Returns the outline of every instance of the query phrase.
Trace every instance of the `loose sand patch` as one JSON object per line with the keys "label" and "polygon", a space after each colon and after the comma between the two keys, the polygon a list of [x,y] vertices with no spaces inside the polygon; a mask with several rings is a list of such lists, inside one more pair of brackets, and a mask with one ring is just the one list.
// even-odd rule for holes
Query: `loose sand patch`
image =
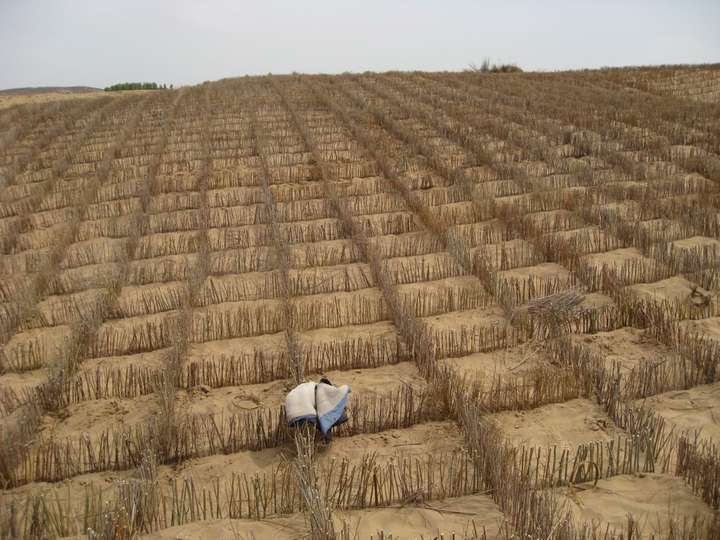
{"label": "loose sand patch", "polygon": [[441,363],[452,367],[459,373],[481,383],[485,386],[489,385],[497,378],[507,379],[520,378],[529,372],[542,367],[550,367],[551,365],[544,357],[541,351],[531,344],[524,344],[512,348],[486,352],[481,352],[465,356],[440,360]]}
{"label": "loose sand patch", "polygon": [[571,278],[569,271],[561,265],[554,263],[543,263],[528,267],[516,268],[498,273],[499,275],[506,279],[521,281],[526,281],[531,280],[538,286],[551,280],[555,280],[569,282]]}
{"label": "loose sand patch", "polygon": [[[266,383],[214,388],[199,386],[187,391],[179,391],[177,395],[179,410],[190,415],[213,415],[218,417],[261,409],[279,409],[284,403],[286,395],[294,386],[289,378]],[[336,385],[350,385],[352,398],[379,396],[402,386],[411,386],[420,390],[426,383],[413,363],[404,362],[397,364],[375,368],[344,371],[328,371],[323,375]],[[307,379],[319,381],[318,375]]]}
{"label": "loose sand patch", "polygon": [[185,525],[170,527],[143,537],[149,540],[201,540],[234,539],[271,538],[275,540],[294,540],[305,537],[309,534],[305,516],[301,514],[295,514],[290,516],[267,519],[262,521],[226,519],[207,521],[197,521]]}
{"label": "loose sand patch", "polygon": [[604,252],[587,254],[581,260],[593,267],[599,270],[604,266],[616,270],[629,263],[644,264],[653,264],[653,261],[643,256],[641,252],[636,248],[622,248]]}
{"label": "loose sand patch", "polygon": [[[0,109],[12,107],[17,105],[38,104],[48,103],[57,101],[98,99],[104,97],[114,97],[127,96],[127,92],[117,92],[89,91],[87,92],[47,92],[27,94],[4,94],[0,95]],[[132,94],[143,94],[151,91],[132,91]]]}
{"label": "loose sand patch", "polygon": [[694,332],[703,337],[711,339],[715,341],[720,341],[720,317],[712,317],[704,319],[682,321],[679,323],[682,328],[691,332]]}
{"label": "loose sand patch", "polygon": [[402,429],[392,429],[372,434],[365,434],[346,437],[337,437],[327,446],[319,447],[317,456],[320,461],[329,459],[358,461],[367,455],[373,455],[377,461],[385,461],[397,455],[426,457],[459,450],[463,445],[463,436],[454,422],[447,421],[443,422],[429,422]]}
{"label": "loose sand patch", "polygon": [[606,332],[601,332],[579,336],[573,336],[574,341],[581,344],[603,359],[605,366],[609,368],[617,362],[624,372],[646,363],[659,364],[675,356],[670,348],[660,343],[654,338],[648,335],[646,331],[629,327],[619,329]]}
{"label": "loose sand patch", "polygon": [[646,405],[681,431],[687,431],[690,436],[694,436],[695,432],[699,432],[701,437],[713,439],[716,443],[720,442],[720,383],[714,383],[695,387],[685,390],[672,391],[636,401],[636,405]]}
{"label": "loose sand patch", "polygon": [[495,538],[505,517],[488,495],[472,495],[458,498],[449,498],[442,501],[429,501],[423,505],[408,505],[389,508],[369,509],[341,512],[336,513],[335,522],[344,520],[349,524],[351,531],[355,531],[358,538],[377,538],[379,530],[387,534],[386,539],[391,534],[393,539],[412,540],[439,538],[451,539],[454,533],[461,539],[465,534],[469,537],[476,533],[480,538],[485,530],[488,538]]}
{"label": "loose sand patch", "polygon": [[564,403],[546,405],[527,411],[509,411],[488,415],[489,419],[498,425],[502,434],[515,446],[574,448],[581,444],[599,441],[609,441],[624,433],[610,419],[600,406],[586,399],[574,399]]}
{"label": "loose sand patch", "polygon": [[683,304],[691,306],[690,297],[694,284],[681,276],[676,276],[651,283],[642,283],[629,286],[628,289],[643,297],[659,302],[667,301],[677,304]]}
{"label": "loose sand patch", "polygon": [[720,240],[702,236],[694,236],[692,237],[676,240],[672,244],[673,247],[681,250],[706,250],[713,251],[720,254]]}
{"label": "loose sand patch", "polygon": [[43,416],[40,432],[43,438],[53,437],[57,439],[76,438],[85,435],[95,439],[107,430],[118,431],[142,424],[159,412],[160,408],[157,396],[151,394],[130,399],[105,399],[86,401],[67,406],[63,411]]}
{"label": "loose sand patch", "polygon": [[666,534],[668,517],[684,518],[695,515],[708,520],[712,519],[713,512],[700,498],[693,494],[690,488],[681,478],[658,474],[641,474],[637,475],[622,475],[599,480],[596,487],[580,491],[566,491],[566,497],[577,522],[594,520],[601,524],[600,530],[604,532],[606,524],[619,529],[627,525],[628,514],[632,515],[643,534]]}

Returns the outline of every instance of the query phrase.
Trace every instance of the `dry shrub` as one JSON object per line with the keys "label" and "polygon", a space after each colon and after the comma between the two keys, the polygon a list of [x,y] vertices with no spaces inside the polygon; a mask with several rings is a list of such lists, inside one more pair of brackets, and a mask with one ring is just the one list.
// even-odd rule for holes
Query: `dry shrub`
{"label": "dry shrub", "polygon": [[334,540],[336,535],[329,505],[321,493],[318,477],[313,462],[315,427],[307,425],[295,431],[295,445],[297,454],[293,464],[293,468],[305,508],[306,515],[310,523],[310,529],[312,540]]}

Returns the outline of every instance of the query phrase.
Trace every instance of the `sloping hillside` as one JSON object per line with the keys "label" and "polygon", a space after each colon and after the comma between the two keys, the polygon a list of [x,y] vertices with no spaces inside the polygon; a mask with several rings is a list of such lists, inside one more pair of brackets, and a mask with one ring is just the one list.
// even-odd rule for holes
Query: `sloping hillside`
{"label": "sloping hillside", "polygon": [[[397,73],[330,76],[244,77],[173,91],[8,108],[0,116],[0,344],[0,529],[18,537],[130,538],[143,533],[159,538],[563,538],[628,537],[717,538],[718,518],[720,379],[720,108],[630,87],[610,71],[545,74]],[[348,422],[335,429],[333,442],[285,425],[283,398],[297,383],[322,376],[351,387]]]}
{"label": "sloping hillside", "polygon": [[0,90],[0,95],[26,95],[52,93],[60,93],[77,94],[102,91],[102,89],[98,88],[83,86],[68,86],[66,87],[31,87],[13,88]]}
{"label": "sloping hillside", "polygon": [[611,69],[601,73],[591,71],[586,73],[590,79],[600,84],[605,84],[612,82],[626,87],[639,89],[645,92],[709,103],[720,103],[720,64],[711,64],[695,66],[678,66]]}

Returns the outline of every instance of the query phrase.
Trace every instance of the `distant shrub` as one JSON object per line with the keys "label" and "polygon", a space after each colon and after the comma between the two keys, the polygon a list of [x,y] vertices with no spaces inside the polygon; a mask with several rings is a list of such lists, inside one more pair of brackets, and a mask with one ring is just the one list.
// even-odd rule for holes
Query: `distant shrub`
{"label": "distant shrub", "polygon": [[[110,86],[104,88],[105,91],[114,91],[137,90],[149,90],[168,89],[168,86],[165,84],[160,85],[160,84],[153,82],[127,82],[123,83],[120,83]],[[171,84],[169,88],[172,89],[173,85]]]}
{"label": "distant shrub", "polygon": [[470,71],[486,73],[515,73],[524,71],[520,67],[514,64],[491,64],[490,59],[485,57],[479,67],[476,64],[472,63],[468,66]]}
{"label": "distant shrub", "polygon": [[500,65],[493,65],[490,71],[496,73],[500,72],[505,73],[515,73],[524,71],[520,67],[514,64],[504,64]]}

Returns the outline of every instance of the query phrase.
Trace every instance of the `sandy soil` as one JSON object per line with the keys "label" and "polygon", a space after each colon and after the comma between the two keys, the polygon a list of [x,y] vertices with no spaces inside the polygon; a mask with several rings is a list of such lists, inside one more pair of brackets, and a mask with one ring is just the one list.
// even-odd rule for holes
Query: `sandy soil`
{"label": "sandy soil", "polygon": [[682,225],[679,221],[660,218],[661,219],[656,219],[639,222],[639,226],[654,239],[658,240],[677,239],[684,237],[684,230]]}
{"label": "sandy soil", "polygon": [[[451,538],[452,534],[482,534],[484,529],[489,539],[496,538],[504,516],[489,497],[484,495],[473,495],[430,502],[425,505],[421,505],[336,512],[336,530],[341,530],[344,522],[350,528],[352,538],[364,539],[377,536],[379,530],[397,540],[418,540],[438,537],[441,533],[446,538]],[[207,521],[199,521],[184,525],[172,527],[143,537],[149,540],[212,540],[223,538],[244,540],[268,538],[279,540],[295,540],[308,534],[304,515],[294,514],[290,516],[259,521],[226,519]]]}
{"label": "sandy soil", "polygon": [[246,337],[277,333],[285,329],[285,317],[282,302],[274,299],[269,300],[226,302],[193,309],[192,317],[192,342],[199,343],[207,341]]}
{"label": "sandy soil", "polygon": [[295,451],[291,445],[256,451],[246,451],[229,454],[218,454],[205,457],[186,460],[174,467],[170,466],[160,466],[158,476],[165,480],[176,478],[191,478],[199,486],[207,485],[218,479],[225,479],[234,474],[246,474],[250,475],[262,472],[266,472],[281,465],[284,459],[294,459]]}
{"label": "sandy soil", "polygon": [[362,367],[373,366],[395,363],[405,358],[405,347],[393,323],[389,321],[383,321],[372,324],[345,326],[337,328],[322,328],[314,330],[309,330],[298,333],[298,342],[306,357],[314,359],[312,370],[317,365],[319,369],[326,369],[322,366],[358,366]]}
{"label": "sandy soil", "polygon": [[173,232],[148,234],[140,238],[137,249],[137,253],[146,258],[164,257],[195,252],[199,231],[175,231]]}
{"label": "sandy soil", "polygon": [[683,518],[695,515],[708,520],[712,518],[712,511],[700,498],[693,494],[689,487],[680,478],[657,474],[641,474],[639,475],[622,475],[598,481],[597,487],[583,490],[566,491],[566,498],[573,513],[577,520],[595,520],[602,524],[601,531],[607,526],[621,528],[627,525],[627,514],[632,514],[643,534],[662,534],[667,532],[667,517]]}
{"label": "sandy soil", "polygon": [[[279,380],[267,383],[238,386],[226,386],[221,388],[197,387],[187,391],[179,391],[177,395],[179,409],[188,414],[210,414],[219,416],[266,408],[279,408],[284,402],[285,397],[293,386],[290,380]],[[350,385],[352,398],[366,397],[374,395],[381,395],[404,384],[419,388],[426,384],[413,363],[404,362],[397,364],[369,369],[361,369],[346,371],[327,371],[324,375],[335,385]],[[308,377],[309,380],[319,381],[320,375]]]}
{"label": "sandy soil", "polygon": [[506,241],[507,237],[507,230],[506,225],[496,219],[470,224],[451,227],[451,230],[467,242],[469,248]]}
{"label": "sandy soil", "polygon": [[[147,210],[154,213],[159,213],[183,210],[188,209],[195,209],[199,207],[201,203],[199,193],[195,192],[175,192],[155,195],[149,202]],[[208,190],[209,206],[214,206],[211,202],[217,194],[217,190]]]}
{"label": "sandy soil", "polygon": [[89,289],[68,295],[63,295],[51,296],[38,303],[37,308],[38,314],[37,321],[42,323],[43,326],[70,325],[78,320],[84,308],[96,306],[103,298],[106,292],[101,289]]}
{"label": "sandy soil", "polygon": [[[627,150],[646,134],[621,120],[605,135],[588,133],[588,152],[568,117],[536,119],[511,99],[495,110],[478,108],[476,125],[454,132],[464,122],[448,118],[442,130],[412,108],[397,117],[397,127],[425,138],[420,153],[401,143],[387,156],[414,200],[378,174],[379,168],[346,119],[288,91],[289,107],[299,115],[275,115],[268,100],[249,118],[245,101],[259,97],[210,93],[211,116],[192,91],[168,133],[165,101],[155,103],[117,148],[107,180],[88,201],[78,202],[105,151],[113,148],[117,131],[105,117],[87,141],[74,130],[50,142],[0,195],[1,231],[18,241],[4,242],[1,278],[42,270],[64,230],[75,234],[56,275],[40,283],[39,317],[25,321],[1,349],[14,371],[0,373],[0,398],[47,381],[50,367],[69,355],[69,327],[89,305],[104,305],[108,287],[119,278],[121,292],[83,352],[80,377],[132,369],[160,370],[173,344],[197,383],[181,377],[174,395],[177,418],[198,422],[188,440],[202,456],[207,448],[207,417],[222,423],[239,414],[237,441],[254,437],[243,429],[275,429],[285,397],[291,388],[288,307],[296,313],[298,354],[308,363],[305,378],[350,385],[350,420],[329,444],[318,440],[314,455],[318,467],[373,459],[385,464],[409,455],[421,465],[446,452],[467,455],[464,432],[452,417],[434,415],[447,396],[429,391],[404,339],[414,343],[413,327],[400,324],[411,314],[423,325],[439,363],[486,385],[499,378],[510,381],[539,369],[558,370],[534,343],[519,344],[526,336],[510,327],[504,312],[476,276],[467,275],[444,244],[460,240],[471,255],[497,269],[502,282],[524,288],[520,302],[577,284],[566,266],[546,261],[541,234],[572,243],[592,268],[628,269],[630,285],[615,295],[685,303],[696,278],[713,284],[711,270],[699,276],[674,276],[637,247],[620,248],[619,240],[609,235],[616,219],[641,228],[685,262],[688,255],[720,253],[720,239],[693,235],[687,219],[638,219],[691,205],[716,185],[698,176],[684,176],[674,161],[648,163],[643,152]],[[679,478],[640,473],[560,490],[576,518],[622,527],[631,511],[646,532],[663,532],[660,515],[710,515],[709,509]],[[395,539],[426,539],[485,530],[490,538],[498,536],[503,516],[487,493],[439,501],[411,501],[389,507],[335,512],[338,528],[346,521],[359,540],[384,531]],[[526,410],[486,414],[510,445],[565,449],[626,436],[591,395]],[[32,452],[44,438],[98,440],[103,433],[150,423],[160,412],[159,390],[148,384],[142,397],[88,400],[42,416],[38,437],[21,443]],[[264,475],[289,464],[297,452],[291,436],[264,450],[212,455],[158,465],[158,482],[164,496],[190,478],[201,490],[235,474]],[[671,425],[720,442],[720,383],[656,395],[641,401]],[[576,343],[623,370],[674,358],[672,350],[635,327],[572,336]],[[297,514],[260,521],[213,520],[172,527],[148,538],[308,538],[307,517]],[[81,515],[88,486],[109,494],[136,471],[109,471],[0,491],[0,508],[13,496],[23,498],[41,491],[71,500],[74,514]],[[382,105],[395,87],[390,75],[367,84],[348,79],[335,88],[357,96],[358,117],[369,114],[361,102]],[[370,433],[396,413],[421,405],[389,401],[407,387],[418,391],[429,414],[410,427]],[[326,196],[334,187],[381,260],[377,273]],[[289,269],[279,269],[277,243],[264,197],[269,183],[279,214],[279,232],[289,246]],[[686,155],[706,144],[710,124],[682,125],[678,136],[698,141],[697,146],[671,146],[672,155]],[[649,174],[647,181],[626,181],[625,167],[598,158],[606,148]],[[491,154],[495,167],[468,167],[465,136]],[[720,342],[720,317],[678,322]],[[413,203],[422,204],[449,229],[447,238],[426,228]],[[73,149],[73,163],[49,193],[54,159]],[[400,311],[391,310],[375,276],[386,274],[400,297]],[[584,308],[614,313],[612,297],[594,292],[583,300]],[[208,275],[196,289],[192,271],[202,253],[200,241],[208,241]],[[189,336],[176,336],[180,311],[193,287]],[[5,165],[33,146],[34,129],[5,155]],[[45,95],[18,97],[26,102],[96,97],[92,94]],[[443,88],[420,75],[442,101],[465,85]],[[9,282],[0,292],[19,305],[22,287]],[[381,124],[370,120],[369,129],[385,130],[399,112],[392,106]],[[148,212],[145,230],[136,239],[135,212]],[[665,199],[643,209],[647,188]],[[604,330],[620,324],[601,312],[598,323]],[[22,416],[17,412],[0,419],[0,431]],[[442,470],[430,483],[463,472]],[[533,230],[529,238],[516,238],[525,224]],[[162,156],[158,170],[152,157],[160,143]],[[312,150],[317,150],[328,167],[319,167]],[[442,175],[438,162],[460,175]],[[302,88],[295,77],[279,85]],[[127,246],[138,260],[123,262]],[[218,371],[195,369],[205,360]],[[148,201],[141,182],[151,177]],[[269,425],[250,423],[262,413]],[[274,142],[264,147],[263,127]],[[210,221],[200,232],[205,206]],[[283,292],[286,276],[290,282],[289,301]],[[0,110],[14,99],[0,96]],[[501,217],[471,223],[480,215]],[[345,486],[361,483],[356,475]]]}
{"label": "sandy soil", "polygon": [[293,290],[302,295],[307,295],[334,292],[347,292],[375,286],[374,278],[369,265],[362,263],[309,268],[289,271],[289,279]]}
{"label": "sandy soil", "polygon": [[532,202],[530,194],[523,191],[521,194],[503,196],[495,198],[495,202],[496,208],[505,210],[511,208],[515,205],[521,206],[525,205],[525,207],[531,207]]}
{"label": "sandy soil", "polygon": [[92,288],[106,288],[114,281],[120,278],[122,269],[119,263],[105,263],[103,264],[91,265],[68,269],[60,272],[56,275],[51,289],[54,294],[66,294],[86,290]]}
{"label": "sandy soil", "polygon": [[542,367],[549,367],[550,365],[539,349],[530,344],[524,344],[512,348],[486,352],[481,352],[462,357],[443,359],[441,363],[452,367],[460,374],[482,382],[486,385],[490,385],[495,378],[520,378],[529,371]]}
{"label": "sandy soil", "polygon": [[474,222],[474,217],[472,203],[467,201],[462,201],[445,204],[435,205],[432,210],[446,222],[455,224],[472,223]]}
{"label": "sandy soil", "polygon": [[625,201],[608,203],[601,205],[602,210],[608,211],[612,214],[615,214],[618,218],[626,220],[632,220],[635,216],[639,214],[639,202],[632,200]]}
{"label": "sandy soil", "polygon": [[588,309],[600,310],[611,307],[615,303],[611,297],[601,293],[587,293],[579,306]]}
{"label": "sandy soil", "polygon": [[290,244],[312,242],[324,240],[338,240],[342,238],[342,228],[341,223],[338,218],[332,217],[332,218],[280,223],[280,228],[281,234],[285,241]]}
{"label": "sandy soil", "polygon": [[60,265],[60,268],[65,269],[74,268],[90,264],[101,264],[122,261],[126,254],[126,240],[103,237],[79,241],[72,244],[66,249],[65,256]]}
{"label": "sandy soil", "polygon": [[296,314],[300,330],[310,330],[320,328],[331,328],[363,324],[369,324],[389,319],[390,315],[382,292],[376,286],[355,291],[311,295],[295,297],[291,300],[292,308]]}
{"label": "sandy soil", "polygon": [[661,363],[674,356],[670,348],[657,342],[653,337],[647,335],[645,331],[629,327],[625,327],[607,332],[600,332],[593,334],[573,336],[574,341],[578,342],[602,358],[609,369],[616,361],[620,364],[621,368],[626,371],[646,362]]}
{"label": "sandy soil", "polygon": [[169,311],[155,314],[131,317],[122,319],[114,319],[103,323],[98,329],[92,351],[97,356],[111,356],[128,355],[143,352],[147,352],[166,347],[170,345],[169,328],[176,324],[175,320],[180,314],[176,311]]}
{"label": "sandy soil", "polygon": [[209,305],[214,303],[268,299],[276,297],[278,293],[280,276],[278,271],[269,271],[267,272],[249,272],[241,274],[232,274],[217,276],[209,276],[202,284],[197,294],[197,304],[202,305]]}
{"label": "sandy soil", "polygon": [[195,263],[196,259],[196,255],[176,255],[172,256],[168,256],[135,260],[129,263],[129,267],[128,283],[137,285],[173,281],[178,281],[184,279],[188,271]]}
{"label": "sandy soil", "polygon": [[44,415],[40,428],[41,438],[48,438],[53,437],[57,439],[76,438],[85,434],[92,438],[96,438],[106,431],[120,431],[146,422],[160,410],[157,396],[151,394],[131,399],[106,399],[87,401],[70,405],[61,412]]}
{"label": "sandy soil", "polygon": [[275,540],[293,540],[304,537],[309,534],[304,515],[297,514],[286,517],[274,518],[260,521],[227,519],[208,521],[198,521],[184,525],[171,527],[142,537],[150,540],[214,540],[218,539],[259,540],[263,538],[271,538]]}
{"label": "sandy soil", "polygon": [[[565,209],[543,211],[535,212],[524,217],[527,222],[545,232],[557,232],[569,229],[574,229],[583,225],[583,221],[577,214]],[[563,227],[557,227],[561,224],[568,225]],[[553,228],[547,228],[552,224]]]}
{"label": "sandy soil", "polygon": [[[357,463],[370,454],[380,463],[401,455],[422,457],[457,450],[462,445],[462,437],[456,425],[451,422],[429,422],[409,428],[385,431],[380,433],[341,438],[335,438],[331,444],[317,443],[317,458],[319,464],[329,464],[329,460],[347,460]],[[174,466],[162,465],[158,467],[158,478],[161,487],[168,486],[172,479],[192,478],[197,488],[207,487],[218,479],[223,480],[233,474],[251,474],[268,472],[282,464],[284,459],[292,459],[295,451],[291,444],[260,451],[247,451],[224,455],[220,454],[188,460]],[[114,492],[114,483],[132,477],[133,471],[108,472],[79,475],[55,484],[38,483],[6,491],[4,495],[15,497],[23,497],[38,490],[50,492],[64,500],[68,499],[81,512],[87,486],[92,486],[108,494]],[[443,508],[446,503],[452,507],[451,500],[436,504]]]}
{"label": "sandy soil", "polygon": [[35,251],[44,249],[52,246],[57,236],[67,230],[67,225],[63,222],[70,218],[67,211],[58,213],[65,214],[56,217],[52,216],[48,217],[49,224],[43,225],[39,228],[24,232],[20,232],[17,237],[16,246],[16,251]]}
{"label": "sandy soil", "polygon": [[132,367],[142,369],[142,368],[159,369],[162,367],[164,355],[167,355],[170,349],[166,348],[143,353],[121,356],[110,356],[87,359],[82,362],[79,369],[82,371],[94,371],[98,369],[102,370],[125,369]]}
{"label": "sandy soil", "polygon": [[459,276],[463,274],[462,270],[455,259],[448,252],[441,252],[414,256],[396,257],[383,261],[383,266],[396,283],[401,284],[412,283],[422,281],[430,281]]}
{"label": "sandy soil", "polygon": [[203,360],[210,361],[218,361],[224,358],[229,359],[253,356],[261,351],[270,354],[279,353],[287,349],[285,333],[280,332],[274,334],[210,341],[202,343],[194,343],[190,345],[188,353],[188,362]]}
{"label": "sandy soil", "polygon": [[692,332],[696,332],[705,337],[716,341],[720,341],[720,317],[711,317],[706,319],[692,320],[682,321],[679,323],[681,327]]}
{"label": "sandy soil", "polygon": [[521,193],[523,188],[518,183],[513,180],[493,180],[483,182],[476,185],[476,193],[482,196],[489,197],[499,197]]}
{"label": "sandy soil", "polygon": [[13,274],[17,276],[25,273],[25,277],[32,272],[36,272],[46,264],[51,254],[51,248],[43,248],[43,249],[23,251],[23,252],[0,256],[0,271],[7,275]]}
{"label": "sandy soil", "polygon": [[427,231],[409,232],[411,233],[383,235],[369,238],[369,242],[377,251],[379,256],[385,259],[396,257],[411,257],[425,255],[438,252],[441,247],[438,241]]}
{"label": "sandy soil", "polygon": [[701,236],[693,236],[693,237],[677,240],[672,242],[672,246],[678,249],[685,250],[699,250],[706,249],[711,251],[720,252],[720,240]]}
{"label": "sandy soil", "polygon": [[353,196],[374,195],[387,190],[387,179],[376,176],[367,176],[348,179],[338,179],[337,186],[339,192],[346,196]]}
{"label": "sandy soil", "polygon": [[417,388],[424,387],[426,383],[425,379],[420,375],[415,364],[411,362],[402,362],[400,363],[376,368],[341,371],[328,371],[323,374],[335,385],[349,384],[353,393],[364,396],[385,393],[387,389],[397,386],[411,386]]}
{"label": "sandy soil", "polygon": [[307,244],[295,244],[290,247],[290,265],[294,268],[299,268],[329,265],[336,265],[355,262],[356,260],[357,251],[351,240],[345,239],[338,240],[330,240],[312,243],[312,251],[307,250]]}
{"label": "sandy soil", "polygon": [[508,327],[508,321],[504,318],[503,311],[499,306],[493,305],[484,308],[472,310],[451,312],[422,319],[428,326],[435,340],[436,348],[436,358],[462,356],[486,350],[486,344],[483,339],[483,332],[495,332],[501,335]]}
{"label": "sandy soil", "polygon": [[8,369],[13,371],[27,369],[27,361],[41,365],[32,367],[47,367],[57,362],[66,355],[69,347],[70,327],[65,325],[51,327],[31,329],[15,334],[6,345],[3,352],[8,363]]}
{"label": "sandy soil", "polygon": [[[379,463],[401,455],[411,455],[420,457],[456,450],[462,445],[462,437],[456,425],[451,422],[430,422],[409,428],[336,439],[329,446],[319,442],[317,449],[318,464],[328,463],[332,460],[347,460],[358,462],[371,453]],[[161,486],[169,486],[168,482],[174,479],[192,478],[197,489],[208,486],[218,479],[222,480],[233,474],[251,474],[267,472],[281,464],[284,459],[293,459],[295,449],[289,445],[260,451],[247,451],[224,455],[217,455],[187,460],[176,466],[158,466],[158,478]],[[132,477],[132,471],[121,471],[80,475],[56,484],[38,483],[6,491],[4,495],[23,498],[32,492],[47,491],[64,500],[69,499],[75,508],[81,511],[87,486],[92,486],[109,495],[114,491],[114,483]],[[456,511],[471,512],[462,500],[472,498],[465,497],[457,500],[433,501],[432,507]],[[434,522],[439,526],[456,526],[456,522],[449,520],[455,514],[446,514],[435,511],[438,517]],[[376,516],[363,512],[362,524],[376,523]],[[479,512],[475,519],[484,517],[484,512]],[[414,526],[411,518],[404,526]],[[187,532],[191,538],[196,538],[195,532]],[[262,523],[275,522],[273,518]],[[186,530],[194,531],[192,525]],[[482,525],[491,525],[483,520]],[[441,513],[445,519],[439,521]],[[341,511],[338,516],[346,515]]]}
{"label": "sandy soil", "polygon": [[694,436],[695,432],[699,432],[701,437],[713,439],[716,443],[720,442],[720,383],[702,385],[686,390],[672,391],[636,401],[637,405],[646,405],[681,431],[687,431],[689,435]]}
{"label": "sandy soil", "polygon": [[[29,496],[42,493],[54,501],[58,500],[70,505],[75,515],[82,515],[84,510],[88,489],[92,488],[104,498],[110,497],[116,490],[116,482],[125,481],[133,477],[134,471],[108,471],[108,472],[79,475],[56,483],[38,482],[11,489],[5,490],[0,493],[0,504],[6,504],[13,499],[19,502],[21,506],[25,504],[24,500]],[[76,538],[87,538],[83,535]]]}
{"label": "sandy soil", "polygon": [[536,287],[544,283],[554,280],[568,282],[569,284],[571,277],[569,271],[559,264],[553,263],[542,263],[531,267],[514,268],[510,270],[499,272],[499,276],[511,280],[516,280],[521,282],[525,282],[532,279]]}
{"label": "sandy soil", "polygon": [[489,262],[495,269],[514,268],[530,266],[537,261],[538,255],[530,243],[523,239],[515,239],[495,244],[489,244],[472,250],[473,257],[479,257]]}
{"label": "sandy soil", "polygon": [[406,284],[397,287],[397,291],[401,300],[416,317],[425,317],[450,311],[476,309],[484,307],[492,303],[493,299],[485,290],[478,277],[465,275],[438,280]]}
{"label": "sandy soil", "polygon": [[690,295],[694,284],[681,276],[675,276],[670,278],[651,283],[642,283],[629,286],[628,289],[643,297],[659,302],[665,301],[691,306]]}
{"label": "sandy soil", "polygon": [[228,386],[220,388],[211,388],[203,386],[197,387],[189,391],[178,391],[178,409],[184,413],[192,415],[214,415],[218,417],[266,408],[279,408],[284,402],[285,395],[292,389],[292,384],[284,379],[268,383],[238,386]]}
{"label": "sandy soil", "polygon": [[0,390],[6,390],[14,392],[18,395],[22,394],[41,384],[47,380],[48,369],[37,369],[34,370],[16,373],[3,373],[0,377]]}
{"label": "sandy soil", "polygon": [[358,510],[337,513],[337,521],[345,520],[360,540],[377,536],[378,532],[382,531],[394,539],[403,540],[416,540],[438,538],[450,539],[454,533],[461,537],[465,534],[470,535],[475,534],[482,535],[484,528],[488,539],[496,538],[504,518],[497,506],[488,495],[475,495],[430,502],[422,505],[410,505],[387,508]]}
{"label": "sandy soil", "polygon": [[[132,399],[102,399],[72,404],[59,413],[44,415],[41,429],[42,437],[75,438],[84,435],[94,438],[109,430],[117,431],[149,421],[159,410],[159,402],[154,393]],[[179,414],[198,415],[214,415],[219,419],[228,415],[269,408],[279,408],[292,385],[291,381],[281,380],[269,383],[220,388],[196,387],[189,391],[178,391],[176,408]],[[335,385],[348,384],[352,390],[352,400],[386,393],[406,384],[419,389],[426,384],[413,363],[402,363],[371,369],[336,372],[331,370],[325,374]]]}
{"label": "sandy soil", "polygon": [[117,97],[126,93],[124,92],[109,92],[100,91],[96,92],[69,93],[61,92],[52,92],[33,94],[26,94],[10,95],[6,94],[0,95],[0,109],[2,109],[18,105],[34,104],[79,99],[90,99],[104,97]]}
{"label": "sandy soil", "polygon": [[183,282],[167,282],[165,283],[123,287],[117,300],[116,306],[118,316],[129,317],[144,315],[179,309],[182,303],[182,299],[187,295],[187,284]]}
{"label": "sandy soil", "polygon": [[463,436],[454,422],[446,421],[444,422],[428,422],[403,429],[393,429],[373,434],[367,434],[334,438],[331,444],[320,448],[318,452],[318,459],[347,459],[353,461],[358,461],[368,454],[374,454],[378,461],[384,461],[398,454],[407,455],[426,456],[455,451],[463,446]]}
{"label": "sandy soil", "polygon": [[643,256],[637,248],[621,248],[614,250],[589,254],[582,257],[583,261],[599,270],[604,266],[606,266],[611,269],[617,270],[625,264],[635,261],[645,265],[649,265],[653,263],[651,260]]}
{"label": "sandy soil", "polygon": [[554,236],[563,240],[573,243],[580,254],[588,254],[592,253],[603,252],[609,248],[617,247],[620,243],[617,239],[595,226],[588,226],[554,233]]}
{"label": "sandy soil", "polygon": [[564,403],[546,405],[527,411],[510,411],[492,414],[488,417],[498,425],[503,435],[514,445],[536,446],[550,447],[555,446],[572,449],[583,443],[599,441],[608,441],[623,433],[607,416],[603,409],[595,403],[585,399],[575,399]]}

